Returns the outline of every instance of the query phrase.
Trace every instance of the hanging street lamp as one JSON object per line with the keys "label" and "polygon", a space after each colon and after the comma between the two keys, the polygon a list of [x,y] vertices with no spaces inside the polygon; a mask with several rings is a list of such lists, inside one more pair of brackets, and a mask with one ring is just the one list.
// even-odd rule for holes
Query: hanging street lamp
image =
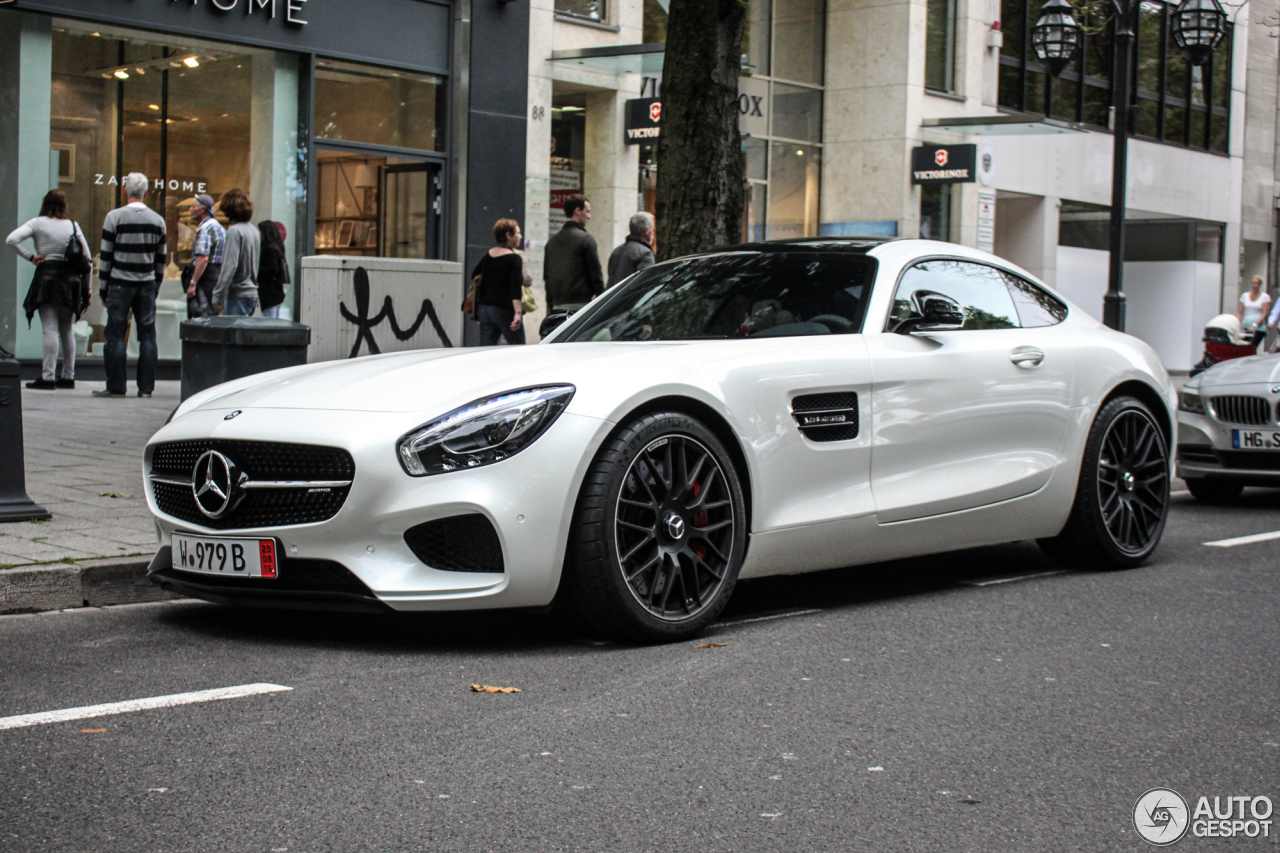
{"label": "hanging street lamp", "polygon": [[[1111,328],[1124,332],[1126,303],[1123,287],[1128,136],[1134,49],[1141,0],[1109,0],[1113,11],[1112,93],[1113,175],[1109,235],[1109,280],[1103,308],[1103,322]],[[1047,0],[1042,7],[1042,14],[1031,29],[1031,43],[1036,56],[1053,77],[1057,77],[1074,61],[1079,51],[1082,31],[1068,0]],[[1193,65],[1202,65],[1210,59],[1226,34],[1227,17],[1217,0],[1183,0],[1171,15],[1171,33],[1175,42]]]}

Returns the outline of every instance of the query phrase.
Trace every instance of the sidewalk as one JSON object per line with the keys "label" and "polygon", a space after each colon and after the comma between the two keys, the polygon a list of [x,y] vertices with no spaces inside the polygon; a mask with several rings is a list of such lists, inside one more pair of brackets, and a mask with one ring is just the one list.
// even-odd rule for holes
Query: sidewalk
{"label": "sidewalk", "polygon": [[[0,524],[0,612],[142,599],[150,591],[137,583],[156,550],[155,526],[144,499],[141,450],[179,402],[179,382],[160,381],[152,398],[93,398],[91,392],[103,384],[81,381],[76,389],[47,392],[22,389],[27,494],[54,515],[51,521]],[[119,589],[115,594],[98,588],[106,577]],[[47,591],[46,600],[35,593]]]}

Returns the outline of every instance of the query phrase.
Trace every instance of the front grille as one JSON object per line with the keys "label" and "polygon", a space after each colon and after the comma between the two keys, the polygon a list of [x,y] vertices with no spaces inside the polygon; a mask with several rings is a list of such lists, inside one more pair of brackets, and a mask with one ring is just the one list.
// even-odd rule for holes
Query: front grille
{"label": "front grille", "polygon": [[1246,425],[1266,425],[1271,423],[1271,405],[1267,399],[1253,396],[1218,396],[1211,399],[1212,410],[1218,420],[1228,423]]}
{"label": "front grille", "polygon": [[802,434],[809,440],[822,442],[851,440],[859,435],[859,418],[857,393],[841,392],[797,396],[792,402],[792,413]]}
{"label": "front grille", "polygon": [[[339,448],[274,442],[203,440],[160,444],[154,449],[151,474],[190,479],[196,462],[205,451],[215,450],[227,456],[253,481],[349,481],[354,478],[355,466],[350,454]],[[274,527],[322,522],[335,516],[343,506],[351,487],[277,489],[258,489],[246,491],[242,500],[226,516],[213,520],[199,511],[191,487],[152,481],[151,485],[159,511],[185,522],[216,530]]]}
{"label": "front grille", "polygon": [[450,517],[420,524],[406,531],[404,537],[407,545],[424,564],[440,570],[470,572],[503,573],[504,567],[501,547],[496,531],[488,518],[477,513]]}

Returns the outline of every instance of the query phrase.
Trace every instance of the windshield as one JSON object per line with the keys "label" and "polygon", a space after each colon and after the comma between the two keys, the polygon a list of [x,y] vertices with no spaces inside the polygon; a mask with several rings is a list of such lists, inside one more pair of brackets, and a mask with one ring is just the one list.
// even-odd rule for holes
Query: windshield
{"label": "windshield", "polygon": [[875,261],[861,254],[826,252],[736,252],[663,263],[643,270],[583,310],[585,315],[553,343],[584,341],[622,341],[718,339],[860,333],[876,267]]}

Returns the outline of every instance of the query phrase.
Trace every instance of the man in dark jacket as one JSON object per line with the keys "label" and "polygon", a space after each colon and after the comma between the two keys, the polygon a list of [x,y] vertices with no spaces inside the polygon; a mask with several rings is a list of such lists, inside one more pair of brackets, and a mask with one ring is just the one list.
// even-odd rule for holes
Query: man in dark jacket
{"label": "man in dark jacket", "polygon": [[629,222],[630,233],[626,241],[612,252],[608,264],[609,277],[607,287],[611,287],[634,273],[651,265],[656,261],[652,246],[652,239],[655,232],[654,219],[652,215],[646,212],[638,212],[632,216]]}
{"label": "man in dark jacket", "polygon": [[591,216],[590,201],[579,194],[564,200],[564,211],[567,221],[560,231],[550,238],[545,248],[544,275],[549,310],[576,311],[604,291],[604,282],[595,239],[584,227]]}

